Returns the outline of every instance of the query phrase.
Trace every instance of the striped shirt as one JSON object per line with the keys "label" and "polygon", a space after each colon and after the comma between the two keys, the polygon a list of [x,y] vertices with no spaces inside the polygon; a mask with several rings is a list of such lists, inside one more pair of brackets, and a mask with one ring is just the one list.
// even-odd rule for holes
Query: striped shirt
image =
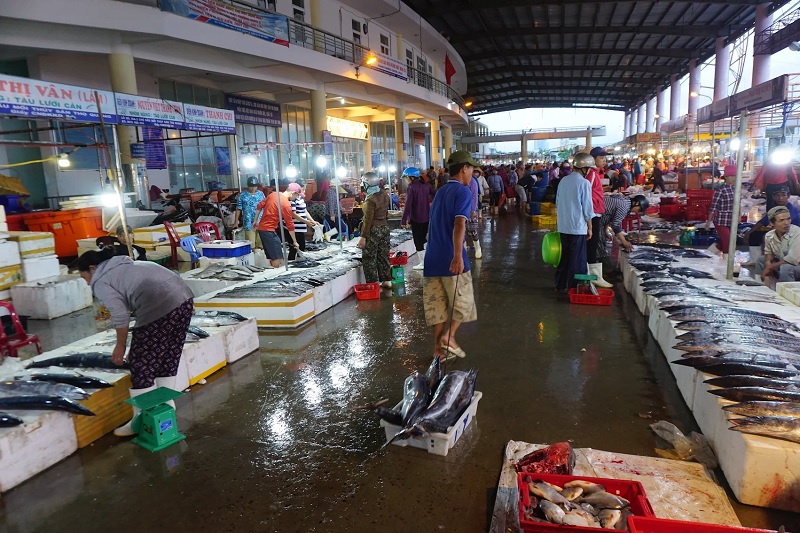
{"label": "striped shirt", "polygon": [[601,227],[611,226],[615,235],[622,231],[621,227],[623,221],[631,211],[631,200],[625,196],[619,194],[609,195],[604,197],[604,203],[605,211],[601,217]]}
{"label": "striped shirt", "polygon": [[[291,201],[292,211],[299,216],[305,219],[308,217],[307,213],[306,204],[303,198],[298,197],[297,199]],[[307,231],[307,223],[298,222],[295,218],[295,231],[302,233]]]}
{"label": "striped shirt", "polygon": [[714,213],[713,220],[715,226],[730,227],[732,223],[734,200],[734,190],[731,185],[725,184],[715,190],[712,199],[709,214]]}

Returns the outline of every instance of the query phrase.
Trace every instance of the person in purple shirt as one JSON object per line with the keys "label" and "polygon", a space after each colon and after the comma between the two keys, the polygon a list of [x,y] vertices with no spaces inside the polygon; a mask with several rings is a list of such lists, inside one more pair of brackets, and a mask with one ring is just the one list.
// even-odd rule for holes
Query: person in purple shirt
{"label": "person in purple shirt", "polygon": [[430,186],[422,181],[420,171],[416,168],[410,167],[403,170],[403,177],[409,178],[410,184],[406,192],[406,198],[401,221],[402,226],[410,225],[415,246],[420,262],[412,268],[415,270],[423,270],[424,264],[425,245],[427,241],[428,228],[429,224],[431,190]]}
{"label": "person in purple shirt", "polygon": [[[766,233],[771,227],[767,214],[742,236],[748,242],[750,253],[750,260],[743,265],[747,266],[754,265],[757,260],[762,256],[762,247]],[[790,192],[788,186],[782,186],[773,191],[772,198],[776,206],[781,206],[786,207],[789,211],[792,225],[800,226],[800,212],[793,204],[789,203]]]}
{"label": "person in purple shirt", "polygon": [[467,235],[475,249],[475,255],[476,259],[482,259],[482,254],[478,233],[479,223],[478,217],[479,199],[479,193],[480,187],[478,181],[480,174],[480,169],[474,169],[469,185],[472,200],[471,207],[471,215],[470,219],[467,223]]}

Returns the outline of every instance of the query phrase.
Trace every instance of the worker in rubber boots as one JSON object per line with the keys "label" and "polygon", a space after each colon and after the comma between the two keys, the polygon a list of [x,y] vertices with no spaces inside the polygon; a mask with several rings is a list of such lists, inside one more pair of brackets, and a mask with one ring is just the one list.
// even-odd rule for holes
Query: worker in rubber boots
{"label": "worker in rubber boots", "polygon": [[590,154],[583,152],[575,155],[573,161],[573,172],[562,178],[559,183],[556,199],[557,225],[561,240],[561,259],[556,269],[555,282],[556,290],[561,291],[576,287],[578,283],[574,276],[578,274],[588,274],[587,255],[587,240],[592,239],[594,211],[592,203],[592,188],[587,176],[595,163],[593,158]]}

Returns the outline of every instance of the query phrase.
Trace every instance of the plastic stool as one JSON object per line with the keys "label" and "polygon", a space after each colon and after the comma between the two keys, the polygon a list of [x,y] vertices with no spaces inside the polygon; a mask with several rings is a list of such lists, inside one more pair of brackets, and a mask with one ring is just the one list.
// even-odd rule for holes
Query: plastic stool
{"label": "plastic stool", "polygon": [[633,213],[626,216],[623,220],[621,226],[622,230],[627,232],[632,230],[635,221],[637,231],[641,231],[641,220],[640,213]]}

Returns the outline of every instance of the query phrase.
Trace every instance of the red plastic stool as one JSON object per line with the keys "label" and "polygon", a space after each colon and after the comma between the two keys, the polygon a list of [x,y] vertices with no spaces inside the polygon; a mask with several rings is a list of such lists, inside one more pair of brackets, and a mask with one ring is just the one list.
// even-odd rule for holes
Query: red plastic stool
{"label": "red plastic stool", "polygon": [[18,357],[18,349],[28,345],[35,345],[38,354],[42,354],[43,350],[40,342],[38,336],[26,333],[12,303],[0,301],[0,306],[7,309],[11,318],[15,331],[14,335],[6,335],[4,328],[0,327],[0,355],[12,357]]}
{"label": "red plastic stool", "polygon": [[178,253],[177,251],[180,246],[180,235],[172,222],[164,222],[165,229],[168,237],[171,248],[171,264],[173,269],[178,269]]}
{"label": "red plastic stool", "polygon": [[632,230],[635,221],[637,231],[641,231],[641,226],[640,213],[633,213],[626,216],[623,220],[621,226],[622,230],[627,232]]}

